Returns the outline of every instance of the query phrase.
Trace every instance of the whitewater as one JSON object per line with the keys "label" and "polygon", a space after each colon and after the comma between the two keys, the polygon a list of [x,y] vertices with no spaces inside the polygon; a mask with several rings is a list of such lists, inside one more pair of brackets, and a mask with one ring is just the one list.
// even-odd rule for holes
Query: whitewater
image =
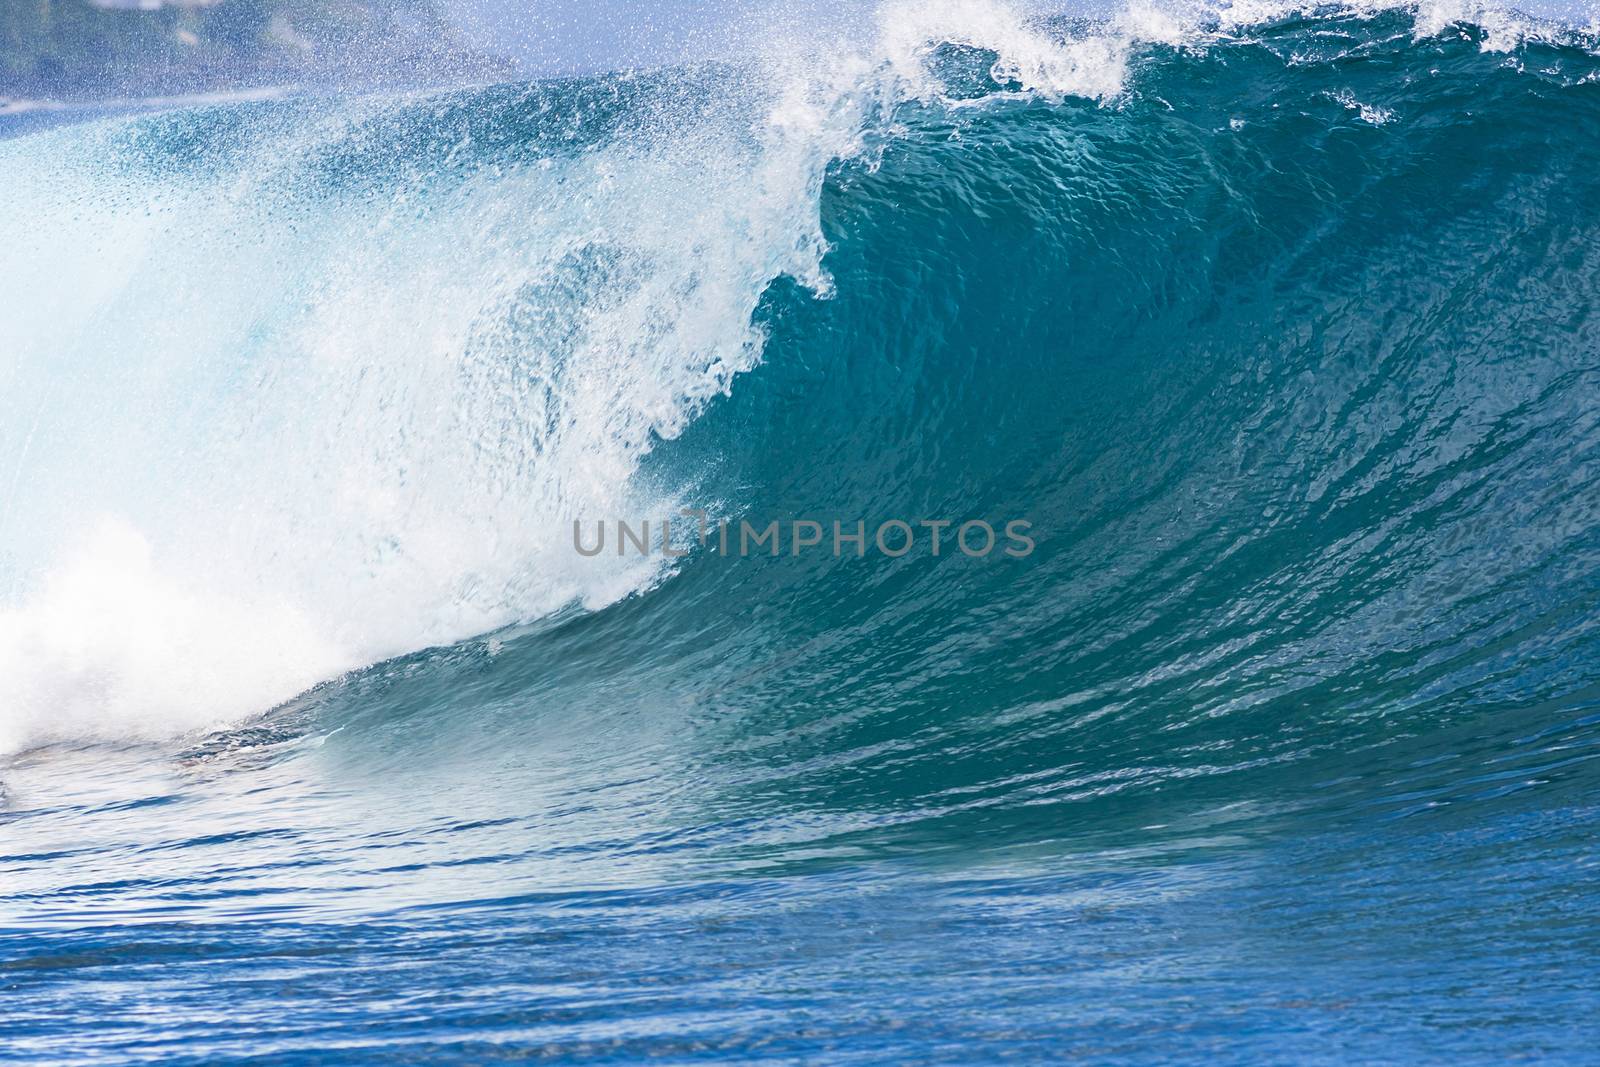
{"label": "whitewater", "polygon": [[[484,86],[289,92],[95,114],[0,117],[0,1061],[128,1063],[727,1059],[737,1062],[1587,1060],[1598,1041],[1600,633],[1600,30],[1474,3],[1136,6],[1089,18],[983,0],[882,4],[844,28],[778,19],[717,60]],[[1037,548],[1025,556],[577,552],[573,526],[688,513],[716,522],[1027,520]]]}

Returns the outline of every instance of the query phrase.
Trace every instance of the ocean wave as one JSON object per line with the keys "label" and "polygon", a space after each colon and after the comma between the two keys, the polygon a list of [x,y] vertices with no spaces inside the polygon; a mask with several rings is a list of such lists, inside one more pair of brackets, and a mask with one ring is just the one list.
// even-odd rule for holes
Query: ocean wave
{"label": "ocean wave", "polygon": [[[814,814],[804,830],[745,837],[741,850],[948,838],[999,820],[996,841],[1038,842],[1060,808],[1096,804],[1107,831],[1172,795],[1192,809],[1273,794],[1272,812],[1312,802],[1295,783],[1333,781],[1389,743],[1427,752],[1443,730],[1511,706],[1547,709],[1512,733],[1560,728],[1593,689],[1594,250],[1596,58],[1584,32],[1438,5],[1132,10],[1106,22],[1040,19],[978,1],[882,7],[871,39],[729,64],[414,95],[255,101],[67,126],[0,145],[13,210],[0,225],[9,313],[0,324],[0,492],[4,490],[0,744],[11,750],[94,739],[196,737],[286,712],[350,746],[425,716],[427,743],[516,748],[523,727],[501,707],[527,684],[606,723],[655,716],[647,736],[691,727],[723,775],[718,817],[767,818],[773,794]],[[685,506],[736,519],[1027,519],[1040,545],[1028,560],[582,556],[569,545],[572,522],[672,513]],[[617,774],[643,751],[623,743],[594,773]],[[452,696],[461,662],[485,676]],[[1333,788],[1325,807],[1372,800]]]}

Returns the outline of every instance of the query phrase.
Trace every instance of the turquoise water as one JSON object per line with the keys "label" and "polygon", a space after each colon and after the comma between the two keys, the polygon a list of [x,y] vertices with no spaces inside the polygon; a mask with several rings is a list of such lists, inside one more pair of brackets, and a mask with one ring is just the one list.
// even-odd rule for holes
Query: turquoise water
{"label": "turquoise water", "polygon": [[[1498,16],[1332,9],[1239,22],[1019,23],[988,7],[889,9],[860,50],[470,90],[235,103],[32,129],[0,142],[0,286],[0,909],[0,1059],[35,1062],[841,1061],[1587,1062],[1599,1042],[1595,756],[1600,753],[1600,62],[1590,35]],[[579,555],[571,522],[656,519],[691,507],[733,521],[1028,520],[1037,546],[1027,557],[876,553]]]}

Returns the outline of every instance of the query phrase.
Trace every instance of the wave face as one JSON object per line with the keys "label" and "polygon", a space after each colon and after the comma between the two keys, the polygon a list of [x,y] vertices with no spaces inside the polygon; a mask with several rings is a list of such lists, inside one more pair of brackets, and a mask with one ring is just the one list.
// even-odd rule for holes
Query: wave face
{"label": "wave face", "polygon": [[[869,43],[729,65],[378,98],[269,100],[98,120],[0,140],[0,502],[0,863],[2,1044],[30,1059],[482,1060],[515,1052],[576,1059],[1099,1060],[1584,1060],[1600,1042],[1594,861],[1600,688],[1600,57],[1583,33],[1477,10],[1325,9],[1179,21],[1148,10],[1105,22],[1031,21],[976,3],[883,8]],[[730,521],[1028,520],[1037,548],[1025,558],[945,552],[580,556],[571,523],[674,516],[687,506]]]}

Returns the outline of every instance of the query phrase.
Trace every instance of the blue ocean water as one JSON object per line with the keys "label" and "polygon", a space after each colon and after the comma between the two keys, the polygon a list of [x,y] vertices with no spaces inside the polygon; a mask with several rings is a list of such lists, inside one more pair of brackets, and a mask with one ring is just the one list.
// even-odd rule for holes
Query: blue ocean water
{"label": "blue ocean water", "polygon": [[[1485,10],[1401,7],[1031,22],[987,2],[885,7],[870,41],[641,73],[377,96],[302,95],[12,128],[0,151],[0,895],[0,1060],[48,1063],[683,1062],[1591,1062],[1600,1043],[1600,316],[1600,59],[1594,34]],[[571,523],[659,518],[686,508],[731,521],[1028,520],[1037,549],[1023,558],[949,551],[581,556]]]}

